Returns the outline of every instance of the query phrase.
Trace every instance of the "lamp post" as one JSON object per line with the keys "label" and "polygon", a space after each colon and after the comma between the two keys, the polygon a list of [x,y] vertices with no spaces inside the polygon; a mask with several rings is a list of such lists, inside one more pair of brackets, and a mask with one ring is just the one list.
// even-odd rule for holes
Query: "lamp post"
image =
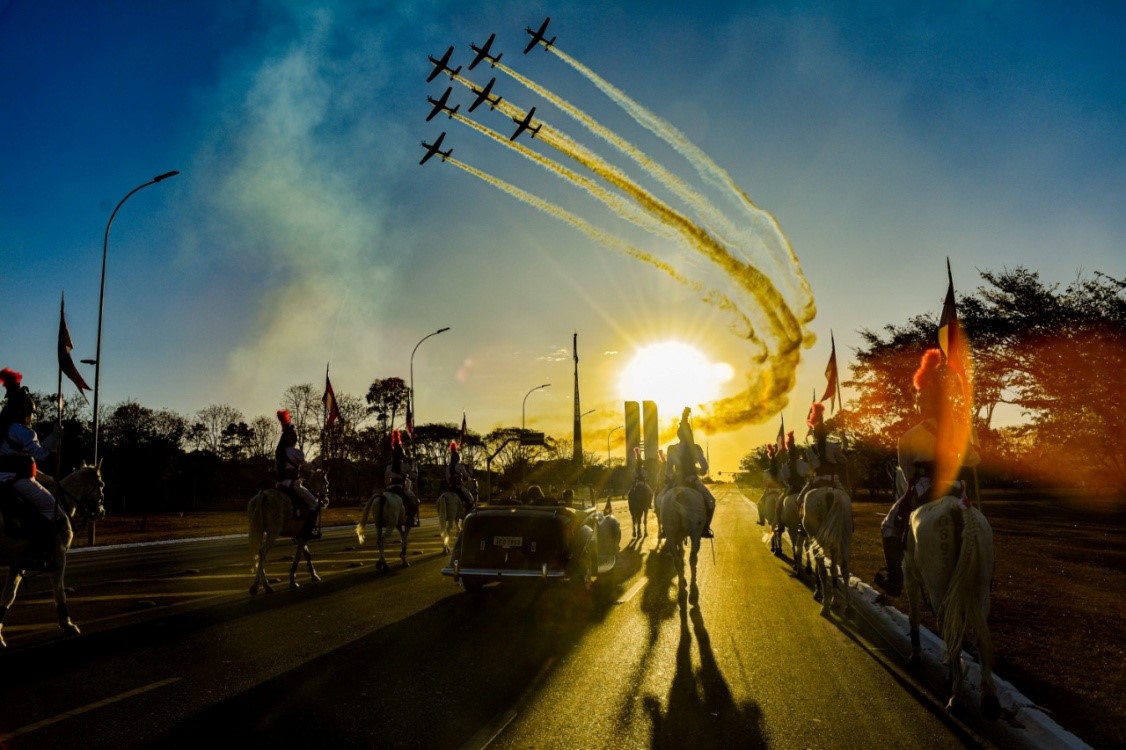
{"label": "lamp post", "polygon": [[419,340],[412,351],[410,362],[410,391],[409,395],[411,411],[413,420],[417,422],[417,416],[415,408],[413,377],[413,361],[415,353],[421,344],[429,338],[444,332],[450,330],[450,327],[444,327],[425,336]]}
{"label": "lamp post", "polygon": [[118,211],[125,202],[134,194],[144,188],[179,174],[179,171],[173,170],[157,176],[146,182],[134,188],[121,199],[112,212],[106,225],[103,242],[103,250],[99,298],[99,308],[95,358],[94,362],[95,368],[94,398],[93,405],[93,438],[94,444],[93,454],[95,466],[98,461],[98,445],[100,418],[99,411],[100,375],[102,330],[105,277],[109,234],[111,226]]}
{"label": "lamp post", "polygon": [[625,426],[624,425],[620,425],[613,428],[608,432],[607,441],[607,468],[610,468],[611,458],[610,439],[614,431],[621,429]]}
{"label": "lamp post", "polygon": [[526,461],[523,441],[524,441],[526,429],[526,402],[529,396],[535,391],[549,387],[551,383],[545,383],[530,389],[523,398],[522,407],[521,446],[522,470],[522,484],[526,479]]}
{"label": "lamp post", "polygon": [[[417,342],[412,352],[410,360],[410,380],[409,403],[409,411],[411,419],[410,431],[413,433],[413,425],[417,420],[417,416],[415,408],[415,404],[413,378],[413,361],[415,353],[423,342],[429,338],[450,330],[448,326],[439,329],[425,336]],[[422,475],[420,471],[419,476],[419,483],[418,492],[420,498],[422,494]],[[413,451],[413,434],[411,435]]]}

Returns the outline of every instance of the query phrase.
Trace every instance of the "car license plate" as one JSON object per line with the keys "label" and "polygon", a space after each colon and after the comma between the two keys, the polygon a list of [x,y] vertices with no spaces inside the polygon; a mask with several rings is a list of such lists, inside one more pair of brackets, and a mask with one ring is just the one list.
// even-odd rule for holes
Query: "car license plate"
{"label": "car license plate", "polygon": [[507,548],[512,547],[518,547],[522,546],[523,541],[522,537],[516,536],[494,536],[494,546]]}

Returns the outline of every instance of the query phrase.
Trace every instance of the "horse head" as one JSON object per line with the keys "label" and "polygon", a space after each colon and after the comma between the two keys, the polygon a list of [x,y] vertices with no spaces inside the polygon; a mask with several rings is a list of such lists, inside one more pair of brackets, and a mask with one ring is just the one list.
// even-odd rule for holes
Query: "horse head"
{"label": "horse head", "polygon": [[60,497],[68,516],[72,518],[76,515],[88,521],[97,521],[103,519],[106,513],[104,505],[104,483],[101,472],[101,461],[94,465],[84,465],[68,475],[56,484]]}

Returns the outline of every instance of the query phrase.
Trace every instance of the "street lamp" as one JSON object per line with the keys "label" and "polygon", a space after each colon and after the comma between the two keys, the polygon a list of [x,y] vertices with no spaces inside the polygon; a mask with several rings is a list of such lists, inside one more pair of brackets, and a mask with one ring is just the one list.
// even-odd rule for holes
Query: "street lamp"
{"label": "street lamp", "polygon": [[611,458],[610,439],[614,431],[621,429],[625,426],[624,425],[620,425],[611,429],[608,434],[607,439],[607,467],[610,468]]}
{"label": "street lamp", "polygon": [[526,402],[529,396],[535,391],[549,387],[551,383],[545,383],[530,389],[523,398],[522,406],[521,449],[522,467],[522,484],[526,478],[526,461],[523,441],[524,442],[526,430]]}
{"label": "street lamp", "polygon": [[448,327],[444,327],[425,336],[419,340],[412,351],[410,362],[410,384],[409,403],[412,416],[412,421],[417,421],[417,416],[415,408],[413,376],[413,361],[415,353],[423,341],[431,337],[442,333],[451,329]]}
{"label": "street lamp", "polygon": [[[121,206],[135,193],[148,186],[178,175],[179,171],[173,170],[157,176],[133,189],[122,198],[112,212],[107,223],[104,234],[99,299],[99,308],[95,360],[95,376],[93,410],[93,417],[94,465],[98,463],[98,444],[100,417],[99,412],[100,375],[102,328],[104,293],[106,265],[109,232],[114,219]],[[91,533],[94,525],[91,523]]]}

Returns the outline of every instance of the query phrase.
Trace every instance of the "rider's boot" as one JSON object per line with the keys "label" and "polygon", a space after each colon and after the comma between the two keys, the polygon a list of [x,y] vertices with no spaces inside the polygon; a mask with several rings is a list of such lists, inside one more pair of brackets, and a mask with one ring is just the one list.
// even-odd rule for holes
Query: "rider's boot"
{"label": "rider's boot", "polygon": [[898,535],[882,537],[883,547],[887,569],[886,577],[882,571],[876,574],[874,582],[891,596],[899,596],[902,590],[903,580],[902,566],[903,558],[903,547]]}
{"label": "rider's boot", "polygon": [[317,539],[321,538],[321,533],[317,526],[319,519],[321,509],[319,505],[318,507],[306,511],[305,519],[302,527],[298,535],[305,539]]}
{"label": "rider's boot", "polygon": [[707,516],[704,530],[701,535],[702,538],[714,538],[714,533],[711,528],[711,523],[714,512],[714,507],[707,509]]}

